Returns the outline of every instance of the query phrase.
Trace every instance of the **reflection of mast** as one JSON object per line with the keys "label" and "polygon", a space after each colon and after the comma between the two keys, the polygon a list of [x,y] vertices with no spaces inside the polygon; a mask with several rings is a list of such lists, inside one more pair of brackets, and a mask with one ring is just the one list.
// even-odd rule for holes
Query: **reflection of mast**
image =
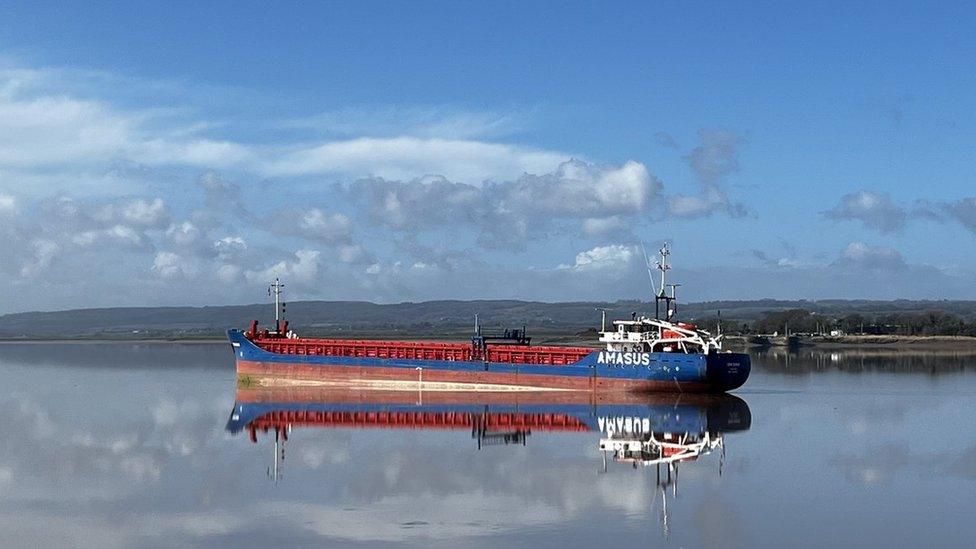
{"label": "reflection of mast", "polygon": [[657,465],[657,486],[661,494],[662,506],[660,523],[663,537],[668,540],[670,533],[670,528],[669,524],[670,514],[667,508],[667,483],[671,483],[672,470],[674,473],[674,481],[672,484],[675,498],[676,497],[677,475],[677,469],[676,465],[669,463],[667,479],[666,483],[661,483],[660,464]]}
{"label": "reflection of mast", "polygon": [[661,473],[662,462],[656,463],[656,488],[661,494],[662,507],[660,519],[662,534],[667,540],[670,535],[670,513],[667,508],[668,492],[669,486],[672,492],[670,497],[677,497],[678,462],[669,462],[665,464],[667,473],[666,478],[662,480]]}
{"label": "reflection of mast", "polygon": [[[660,493],[662,504],[660,519],[662,534],[667,539],[670,535],[670,515],[667,505],[668,498],[677,496],[678,467],[680,463],[697,460],[700,456],[708,454],[720,447],[719,472],[721,476],[724,463],[725,453],[724,438],[722,434],[705,431],[700,433],[690,432],[679,433],[663,432],[639,432],[635,425],[635,430],[617,433],[611,432],[608,437],[600,440],[599,447],[603,454],[605,472],[608,452],[612,455],[613,461],[631,463],[633,467],[654,465],[656,470],[656,492]],[[656,493],[652,509],[656,505],[657,495]],[[665,469],[665,476],[662,477],[662,465]]]}
{"label": "reflection of mast", "polygon": [[291,431],[291,425],[289,424],[282,427],[275,427],[274,455],[273,460],[273,465],[269,466],[267,470],[268,477],[273,480],[276,486],[281,479],[283,471],[283,462],[285,458],[285,444]]}

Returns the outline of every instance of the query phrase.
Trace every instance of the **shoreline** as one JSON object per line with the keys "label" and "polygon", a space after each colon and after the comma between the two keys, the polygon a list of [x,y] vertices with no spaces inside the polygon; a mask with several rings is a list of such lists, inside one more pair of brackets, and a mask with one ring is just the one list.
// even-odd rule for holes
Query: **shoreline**
{"label": "shoreline", "polygon": [[[784,344],[760,345],[749,342],[749,336],[730,335],[725,338],[726,348],[749,351],[789,349],[854,350],[876,349],[880,350],[959,351],[969,350],[976,352],[976,337],[962,336],[940,336],[852,335],[833,337],[817,336],[802,338],[792,348]],[[217,336],[212,337],[128,338],[93,337],[29,338],[0,338],[0,345],[27,344],[31,345],[54,344],[97,344],[202,345],[227,344],[227,339]],[[465,341],[455,333],[412,335],[400,333],[396,334],[385,334],[371,333],[358,336],[347,333],[338,338],[344,339],[411,340],[416,339],[450,341]],[[566,345],[599,348],[593,341],[581,338],[579,334],[567,334],[563,335],[549,334],[548,337],[539,337],[538,345]]]}
{"label": "shoreline", "polygon": [[749,336],[729,336],[725,343],[748,349],[792,349],[810,348],[824,350],[865,349],[920,350],[971,350],[976,351],[976,337],[943,335],[925,336],[883,335],[846,335],[844,336],[818,336],[800,337],[795,345],[789,346],[783,343],[767,345],[754,344],[749,342]]}
{"label": "shoreline", "polygon": [[21,338],[19,339],[0,339],[0,345],[27,344],[31,345],[52,344],[143,344],[162,345],[166,344],[185,345],[199,345],[230,344],[226,338],[189,338],[183,339],[177,338],[165,339],[161,338],[133,339],[89,338],[53,338],[49,339],[39,338]]}

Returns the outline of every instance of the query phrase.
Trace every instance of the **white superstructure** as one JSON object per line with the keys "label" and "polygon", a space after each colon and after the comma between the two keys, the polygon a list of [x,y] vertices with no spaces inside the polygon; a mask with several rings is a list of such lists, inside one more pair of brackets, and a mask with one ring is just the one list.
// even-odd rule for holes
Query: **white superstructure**
{"label": "white superstructure", "polygon": [[[694,324],[672,321],[675,314],[674,304],[676,299],[675,290],[678,284],[667,284],[666,273],[670,268],[667,259],[670,254],[669,246],[665,244],[660,250],[660,259],[657,263],[657,268],[661,273],[661,290],[655,295],[656,307],[655,319],[634,314],[631,320],[617,320],[612,322],[609,331],[604,324],[599,341],[606,343],[607,351],[644,353],[659,352],[698,353],[721,352],[721,335],[713,336],[707,331],[698,329]],[[664,302],[665,314],[661,319],[660,302]],[[666,292],[666,287],[672,289],[669,296]]]}

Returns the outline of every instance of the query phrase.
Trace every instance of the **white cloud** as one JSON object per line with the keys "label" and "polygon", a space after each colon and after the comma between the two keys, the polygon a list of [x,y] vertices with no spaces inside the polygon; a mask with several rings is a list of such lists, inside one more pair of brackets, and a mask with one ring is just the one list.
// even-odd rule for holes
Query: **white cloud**
{"label": "white cloud", "polygon": [[394,179],[409,179],[428,174],[437,174],[453,180],[472,182],[480,182],[486,179],[513,178],[525,173],[542,173],[550,171],[569,157],[563,153],[530,149],[515,145],[476,141],[402,136],[389,138],[360,138],[300,147],[262,164],[262,172],[275,176],[288,176],[318,174],[342,174],[365,175]]}
{"label": "white cloud", "polygon": [[13,196],[0,193],[0,214],[12,212],[16,211],[17,205],[17,201]]}
{"label": "white cloud", "polygon": [[887,194],[868,191],[863,189],[843,196],[834,208],[823,213],[826,218],[834,220],[860,220],[865,227],[877,230],[883,233],[889,233],[898,231],[904,228],[907,217],[907,213],[904,208],[895,205]]}
{"label": "white cloud", "polygon": [[104,229],[86,231],[75,234],[70,237],[70,241],[74,244],[83,247],[88,247],[99,244],[106,244],[111,245],[115,244],[135,248],[147,246],[148,244],[141,232],[122,224],[118,224]]}
{"label": "white cloud", "polygon": [[714,184],[704,184],[699,195],[692,195],[676,194],[668,197],[668,213],[673,217],[692,218],[704,217],[716,212],[722,212],[734,217],[740,217],[747,214],[743,204],[733,203],[724,191]]}
{"label": "white cloud", "polygon": [[166,236],[170,241],[179,246],[187,246],[196,243],[201,237],[201,231],[191,221],[183,221],[183,223],[173,224],[166,230]]}
{"label": "white cloud", "polygon": [[257,152],[244,145],[227,141],[220,141],[208,139],[200,139],[182,140],[182,136],[176,136],[148,139],[141,143],[139,147],[134,147],[130,153],[133,159],[143,163],[158,165],[180,164],[210,168],[250,167],[259,159]]}
{"label": "white cloud", "polygon": [[164,279],[187,278],[195,276],[198,272],[196,267],[191,259],[172,252],[164,251],[156,253],[152,267],[152,270]]}
{"label": "white cloud", "polygon": [[132,143],[130,139],[138,122],[136,118],[113,113],[109,107],[96,102],[79,100],[64,96],[55,96],[30,99],[18,99],[5,94],[0,97],[0,166],[15,167],[30,167],[104,161],[122,152]]}
{"label": "white cloud", "polygon": [[319,271],[319,262],[320,252],[312,250],[299,250],[294,253],[294,259],[283,260],[265,269],[256,271],[246,271],[245,275],[249,281],[256,283],[266,283],[277,277],[281,278],[292,279],[299,282],[310,282],[315,279]]}
{"label": "white cloud", "polygon": [[526,113],[468,111],[439,107],[408,106],[398,106],[365,108],[357,107],[341,109],[286,121],[280,125],[286,128],[305,128],[318,130],[324,133],[352,136],[390,137],[404,135],[426,138],[465,139],[495,137],[511,134],[522,127],[521,121],[527,118]]}
{"label": "white cloud", "polygon": [[504,191],[502,200],[505,208],[519,208],[530,211],[577,217],[593,217],[617,214],[637,213],[646,211],[662,187],[661,183],[651,175],[644,165],[634,161],[629,161],[618,167],[592,165],[575,159],[559,165],[555,172],[541,176],[527,175],[509,183],[501,183],[487,188],[491,192]]}
{"label": "white cloud", "polygon": [[[647,207],[650,200],[657,194],[661,185],[650,174],[643,164],[633,161],[629,161],[619,168],[603,170],[597,177],[594,185],[596,190],[598,199],[607,211],[630,212],[644,211]],[[582,177],[585,185],[588,178]]]}
{"label": "white cloud", "polygon": [[560,265],[559,269],[570,269],[578,271],[613,270],[621,271],[629,268],[634,256],[634,247],[625,245],[615,244],[614,245],[600,246],[577,254],[573,265]]}
{"label": "white cloud", "polygon": [[224,237],[214,242],[213,246],[219,258],[226,261],[240,259],[248,249],[246,241],[241,237]]}
{"label": "white cloud", "polygon": [[50,265],[60,251],[60,246],[55,242],[45,239],[35,239],[31,244],[32,254],[23,266],[21,270],[21,276],[26,277],[34,276],[39,274]]}
{"label": "white cloud", "polygon": [[950,201],[943,201],[917,200],[915,209],[911,212],[913,216],[944,222],[948,220],[954,220],[970,231],[976,232],[976,197],[968,197]]}
{"label": "white cloud", "polygon": [[511,125],[504,115],[459,113],[445,117],[430,115],[424,123],[407,125],[399,135],[286,143],[249,144],[204,135],[214,125],[204,120],[190,120],[167,109],[121,109],[103,100],[81,98],[72,93],[73,79],[56,71],[0,71],[0,168],[49,170],[54,167],[74,173],[116,161],[129,161],[151,166],[176,166],[240,169],[267,176],[296,176],[330,174],[408,179],[435,173],[455,180],[477,182],[489,179],[512,179],[524,173],[546,173],[571,156],[561,152],[534,149],[518,145],[478,140],[474,138],[508,133],[503,129]]}
{"label": "white cloud", "polygon": [[348,245],[340,247],[339,252],[339,258],[343,263],[352,264],[357,264],[374,263],[376,259],[360,245]]}
{"label": "white cloud", "polygon": [[695,218],[708,216],[717,211],[734,217],[746,216],[747,211],[744,205],[732,201],[720,185],[722,179],[739,170],[738,150],[745,140],[730,130],[702,129],[699,133],[699,143],[685,159],[696,176],[701,186],[699,195],[676,194],[668,198],[668,213],[675,217]]}
{"label": "white cloud", "polygon": [[845,266],[871,270],[897,271],[905,269],[907,266],[900,252],[889,247],[869,245],[859,241],[850,243],[842,252],[836,264],[841,266]]}
{"label": "white cloud", "polygon": [[945,205],[946,210],[951,216],[962,224],[971,231],[976,232],[976,197],[969,197],[952,202]]}
{"label": "white cloud", "polygon": [[598,166],[575,160],[562,163],[554,171],[540,175],[525,174],[515,180],[488,182],[480,186],[450,181],[443,177],[426,177],[404,182],[374,178],[360,181],[347,190],[370,214],[372,220],[398,230],[415,231],[445,226],[471,225],[480,231],[478,241],[486,247],[519,248],[533,228],[543,230],[555,221],[564,220],[583,224],[583,220],[641,214],[649,211],[659,194],[662,185],[642,164],[631,161],[619,166]]}
{"label": "white cloud", "polygon": [[738,149],[746,140],[730,130],[720,129],[701,129],[699,133],[699,143],[685,159],[703,183],[713,183],[721,178],[739,170]]}
{"label": "white cloud", "polygon": [[143,199],[138,199],[129,201],[123,204],[121,208],[121,218],[130,223],[148,227],[160,226],[168,219],[169,215],[166,206],[161,198],[156,198],[151,201]]}
{"label": "white cloud", "polygon": [[243,273],[243,269],[237,265],[229,264],[222,264],[217,267],[216,274],[218,280],[224,283],[231,283],[239,280]]}
{"label": "white cloud", "polygon": [[[328,213],[318,208],[312,208],[283,220],[285,227],[277,227],[284,232],[289,232],[328,244],[334,244],[342,242],[348,242],[351,236],[352,226],[351,220],[345,215],[341,213]],[[291,223],[295,223],[294,228]]]}
{"label": "white cloud", "polygon": [[619,216],[612,216],[604,218],[588,218],[583,220],[582,231],[586,234],[592,236],[604,236],[629,230],[629,223]]}

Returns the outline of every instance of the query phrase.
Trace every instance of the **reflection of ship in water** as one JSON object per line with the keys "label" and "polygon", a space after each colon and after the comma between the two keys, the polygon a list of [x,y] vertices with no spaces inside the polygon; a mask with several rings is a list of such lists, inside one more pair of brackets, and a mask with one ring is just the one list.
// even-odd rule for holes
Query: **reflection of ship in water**
{"label": "reflection of ship in water", "polygon": [[661,499],[660,521],[663,534],[667,537],[670,532],[670,515],[667,506],[669,496],[676,497],[679,464],[692,462],[719,449],[718,475],[722,474],[725,456],[725,433],[748,430],[751,425],[751,413],[745,401],[730,395],[709,402],[689,401],[679,398],[669,410],[660,409],[655,417],[601,417],[598,424],[603,435],[598,445],[603,455],[603,468],[607,471],[608,461],[630,464],[634,468],[655,467],[657,494]]}
{"label": "reflection of ship in water", "polygon": [[648,465],[656,462],[672,464],[695,459],[717,447],[724,447],[722,433],[748,429],[751,421],[748,405],[738,397],[726,394],[639,394],[584,392],[518,392],[510,393],[359,391],[345,389],[302,387],[269,389],[240,387],[226,429],[232,433],[247,433],[250,440],[256,443],[262,435],[272,435],[274,443],[274,463],[267,472],[277,482],[281,477],[284,446],[293,430],[312,428],[349,429],[446,430],[468,432],[479,449],[499,445],[525,445],[533,433],[550,432],[591,434],[605,455],[612,452],[615,460]]}
{"label": "reflection of ship in water", "polygon": [[[526,443],[526,438],[534,432],[587,432],[595,429],[585,420],[590,406],[606,406],[581,398],[577,400],[551,396],[545,393],[481,394],[470,392],[407,393],[391,391],[241,389],[226,429],[233,433],[246,431],[252,442],[257,442],[259,433],[275,432],[275,439],[287,440],[286,433],[296,428],[439,430],[468,431],[479,447]],[[622,402],[640,402],[637,396],[620,395]]]}

